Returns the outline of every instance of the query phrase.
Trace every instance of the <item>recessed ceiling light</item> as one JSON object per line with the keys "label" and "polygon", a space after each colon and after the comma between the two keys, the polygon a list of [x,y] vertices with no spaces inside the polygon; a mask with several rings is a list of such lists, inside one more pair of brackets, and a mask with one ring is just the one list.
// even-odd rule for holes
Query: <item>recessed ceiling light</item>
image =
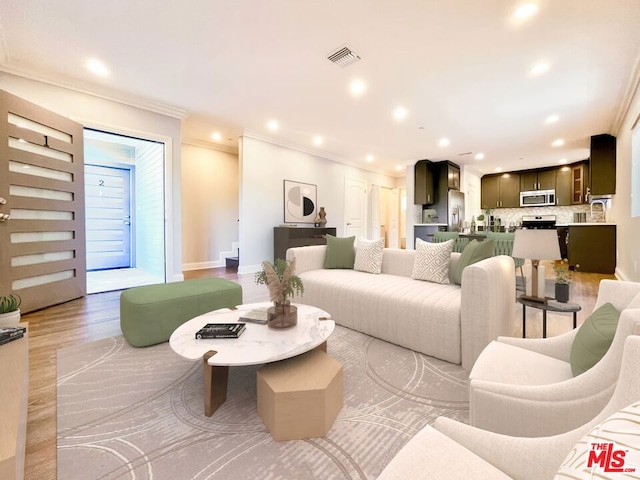
{"label": "recessed ceiling light", "polygon": [[273,131],[278,130],[279,126],[278,122],[275,120],[271,120],[267,123],[267,127],[268,129]]}
{"label": "recessed ceiling light", "polygon": [[498,172],[502,172],[502,168],[500,167],[498,167],[494,169],[496,170],[494,171]]}
{"label": "recessed ceiling light", "polygon": [[545,123],[547,123],[548,124],[557,122],[559,120],[559,116],[554,114],[555,115],[550,115],[550,116],[546,118]]}
{"label": "recessed ceiling light", "polygon": [[366,161],[369,162],[373,162],[374,158],[375,158],[372,154],[368,154],[366,157]]}
{"label": "recessed ceiling light", "polygon": [[109,70],[103,62],[94,58],[95,59],[89,59],[86,63],[86,68],[92,73],[99,76],[106,76],[110,74]]}
{"label": "recessed ceiling light", "polygon": [[313,143],[318,146],[322,145],[323,141],[322,137],[320,136],[315,136],[313,139]]}
{"label": "recessed ceiling light", "polygon": [[403,169],[402,165],[396,165],[395,170],[397,171],[401,171]]}
{"label": "recessed ceiling light", "polygon": [[398,120],[403,120],[408,114],[408,113],[407,109],[401,106],[399,106],[394,110],[393,115],[394,119],[400,121]]}
{"label": "recessed ceiling light", "polygon": [[351,94],[355,96],[359,96],[365,93],[367,87],[365,82],[359,79],[356,79],[351,82],[350,87]]}
{"label": "recessed ceiling light", "polygon": [[217,142],[221,141],[222,138],[220,133],[218,132],[214,132],[211,136],[212,139]]}
{"label": "recessed ceiling light", "polygon": [[476,154],[474,158],[477,160],[481,160],[485,158],[485,154],[480,152]]}
{"label": "recessed ceiling light", "polygon": [[534,15],[537,11],[537,5],[533,3],[524,3],[517,8],[514,13],[514,18],[521,20],[528,18]]}
{"label": "recessed ceiling light", "polygon": [[557,139],[552,142],[552,146],[555,147],[563,146],[565,142],[564,141],[563,139]]}
{"label": "recessed ceiling light", "polygon": [[563,158],[559,160],[559,164],[565,164],[567,163],[567,159],[565,158]]}
{"label": "recessed ceiling light", "polygon": [[441,147],[445,147],[450,145],[450,141],[448,138],[444,137],[439,140],[439,146]]}
{"label": "recessed ceiling light", "polygon": [[540,62],[531,68],[530,73],[534,75],[538,75],[542,74],[546,72],[550,69],[550,64],[546,62]]}

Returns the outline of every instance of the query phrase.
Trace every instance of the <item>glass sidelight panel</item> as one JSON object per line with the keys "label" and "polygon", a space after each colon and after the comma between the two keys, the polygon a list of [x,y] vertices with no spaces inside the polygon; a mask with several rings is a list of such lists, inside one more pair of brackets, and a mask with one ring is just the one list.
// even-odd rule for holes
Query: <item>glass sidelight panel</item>
{"label": "glass sidelight panel", "polygon": [[51,137],[71,144],[72,139],[71,135],[33,121],[23,117],[21,117],[12,113],[8,113],[8,123]]}
{"label": "glass sidelight panel", "polygon": [[12,289],[16,291],[23,289],[41,285],[49,284],[73,278],[75,274],[74,270],[66,270],[61,272],[31,277],[13,281],[12,284]]}
{"label": "glass sidelight panel", "polygon": [[60,252],[54,252],[24,255],[12,257],[11,262],[11,266],[21,266],[38,264],[56,261],[66,260],[74,258],[74,251],[62,251]]}

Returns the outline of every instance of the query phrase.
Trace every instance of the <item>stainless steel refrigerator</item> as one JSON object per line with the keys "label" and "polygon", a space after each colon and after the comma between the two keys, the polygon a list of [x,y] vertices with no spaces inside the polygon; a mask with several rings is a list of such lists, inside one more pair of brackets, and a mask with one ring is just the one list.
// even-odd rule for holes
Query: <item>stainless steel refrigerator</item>
{"label": "stainless steel refrigerator", "polygon": [[458,231],[460,230],[465,219],[464,206],[464,193],[456,190],[448,190],[447,207],[447,217],[448,231]]}

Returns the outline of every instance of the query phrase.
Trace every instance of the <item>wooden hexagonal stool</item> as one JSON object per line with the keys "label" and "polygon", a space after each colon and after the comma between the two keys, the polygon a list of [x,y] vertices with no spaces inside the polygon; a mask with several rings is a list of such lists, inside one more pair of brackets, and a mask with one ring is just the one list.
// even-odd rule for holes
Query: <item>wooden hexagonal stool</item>
{"label": "wooden hexagonal stool", "polygon": [[343,369],[341,364],[321,350],[315,349],[304,354],[285,360],[265,365],[257,371],[257,407],[259,415],[275,440],[280,441],[319,437],[327,434],[343,405]]}

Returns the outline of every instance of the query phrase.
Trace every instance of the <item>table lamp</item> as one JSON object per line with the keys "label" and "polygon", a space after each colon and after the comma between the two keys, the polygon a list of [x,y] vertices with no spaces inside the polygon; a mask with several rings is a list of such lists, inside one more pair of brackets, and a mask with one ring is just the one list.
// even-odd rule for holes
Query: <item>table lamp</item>
{"label": "table lamp", "polygon": [[546,302],[544,291],[538,293],[538,268],[540,260],[555,260],[561,258],[558,238],[556,229],[522,229],[515,232],[514,244],[511,256],[517,258],[531,259],[532,265],[531,296],[522,295],[521,298],[539,302]]}

